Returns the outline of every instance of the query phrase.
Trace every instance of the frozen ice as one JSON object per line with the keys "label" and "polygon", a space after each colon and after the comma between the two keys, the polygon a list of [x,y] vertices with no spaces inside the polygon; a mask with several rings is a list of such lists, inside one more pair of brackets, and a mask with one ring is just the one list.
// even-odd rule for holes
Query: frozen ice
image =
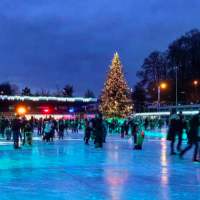
{"label": "frozen ice", "polygon": [[196,164],[192,162],[192,152],[188,153],[182,161],[177,156],[173,157],[169,156],[169,145],[167,141],[162,139],[149,138],[145,139],[144,147],[142,151],[134,151],[127,139],[122,139],[117,136],[109,136],[107,142],[102,149],[95,149],[91,141],[89,146],[84,145],[81,134],[74,136],[69,136],[63,141],[56,141],[50,144],[44,143],[37,138],[35,139],[33,147],[24,147],[19,150],[14,150],[11,144],[2,142],[0,146],[0,200],[48,200],[52,199],[57,200],[180,200],[200,200],[200,164]]}

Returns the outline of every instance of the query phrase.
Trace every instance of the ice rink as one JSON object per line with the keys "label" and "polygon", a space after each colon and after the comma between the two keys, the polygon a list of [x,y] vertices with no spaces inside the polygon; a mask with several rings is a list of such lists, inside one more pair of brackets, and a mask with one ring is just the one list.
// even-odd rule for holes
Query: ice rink
{"label": "ice rink", "polygon": [[200,199],[200,164],[191,163],[192,157],[191,152],[186,155],[184,160],[180,160],[178,156],[173,157],[169,156],[168,143],[163,139],[145,139],[144,148],[141,152],[132,150],[132,146],[127,139],[122,139],[116,136],[109,136],[107,142],[103,149],[95,149],[92,143],[88,146],[85,146],[80,135],[76,136],[69,136],[63,141],[58,141],[48,144],[38,140],[34,142],[33,147],[24,147],[19,150],[14,150],[11,145],[1,141],[0,150],[0,200],[96,200],[196,200]]}

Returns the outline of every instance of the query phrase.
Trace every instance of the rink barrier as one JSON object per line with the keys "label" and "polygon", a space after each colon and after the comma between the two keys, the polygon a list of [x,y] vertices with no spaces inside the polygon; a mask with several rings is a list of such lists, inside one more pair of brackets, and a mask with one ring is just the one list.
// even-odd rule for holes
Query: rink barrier
{"label": "rink barrier", "polygon": [[[143,113],[136,113],[132,115],[138,117],[140,116],[142,117],[149,116],[169,116],[170,114],[170,112],[145,112]],[[185,115],[194,115],[199,113],[199,112],[198,110],[195,110],[191,111],[182,111],[182,114]],[[179,112],[178,110],[177,115]]]}

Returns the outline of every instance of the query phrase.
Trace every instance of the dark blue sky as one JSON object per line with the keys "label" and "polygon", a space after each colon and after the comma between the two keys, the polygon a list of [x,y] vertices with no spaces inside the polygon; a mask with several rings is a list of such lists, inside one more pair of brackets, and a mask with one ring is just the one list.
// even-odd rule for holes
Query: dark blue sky
{"label": "dark blue sky", "polygon": [[75,89],[77,95],[82,95],[87,88],[94,90],[97,94],[103,86],[107,70],[112,58],[114,52],[118,51],[121,58],[129,85],[132,86],[136,81],[135,73],[141,65],[145,57],[153,50],[165,50],[170,42],[191,29],[200,27],[200,0],[194,0],[102,0],[0,0],[0,82],[7,81],[18,84],[20,87],[27,86],[31,87],[35,89],[46,88],[53,90],[57,87],[61,87],[67,83],[74,85]]}

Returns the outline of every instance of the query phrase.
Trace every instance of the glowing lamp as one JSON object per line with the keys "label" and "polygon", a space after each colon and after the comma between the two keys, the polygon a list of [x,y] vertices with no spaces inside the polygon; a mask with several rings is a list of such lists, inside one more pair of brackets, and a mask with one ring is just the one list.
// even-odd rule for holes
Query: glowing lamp
{"label": "glowing lamp", "polygon": [[21,106],[22,107],[18,107],[17,110],[17,114],[21,115],[25,115],[27,111],[25,107]]}
{"label": "glowing lamp", "polygon": [[167,83],[164,83],[164,82],[160,84],[160,88],[162,89],[166,89],[167,87]]}
{"label": "glowing lamp", "polygon": [[198,84],[198,80],[194,80],[193,83],[196,87]]}

